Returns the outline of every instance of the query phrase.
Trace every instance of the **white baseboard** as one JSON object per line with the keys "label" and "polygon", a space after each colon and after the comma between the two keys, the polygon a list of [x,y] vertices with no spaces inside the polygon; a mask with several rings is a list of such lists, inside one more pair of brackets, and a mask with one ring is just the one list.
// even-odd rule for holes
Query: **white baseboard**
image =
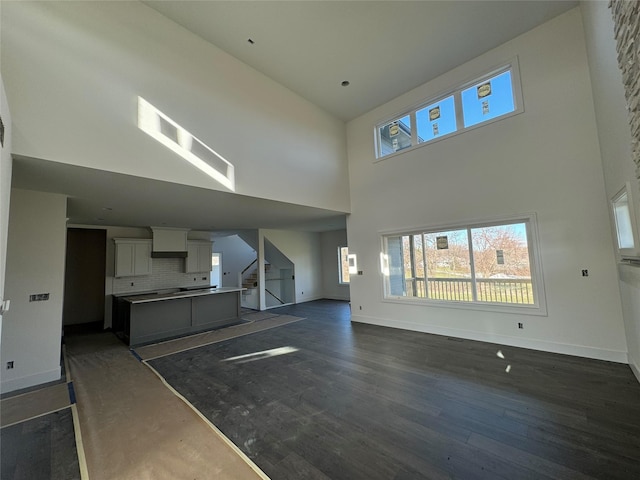
{"label": "white baseboard", "polygon": [[8,380],[0,382],[0,393],[6,393],[21,389],[59,380],[61,377],[61,367],[56,367],[58,368],[49,371],[23,377]]}
{"label": "white baseboard", "polygon": [[626,351],[617,351],[585,346],[519,338],[498,334],[472,331],[428,325],[424,325],[407,322],[352,314],[351,321],[427,333],[467,339],[536,350],[608,361],[625,364],[629,363]]}
{"label": "white baseboard", "polygon": [[316,295],[308,298],[298,298],[296,302],[297,304],[324,299],[325,297]]}
{"label": "white baseboard", "polygon": [[629,354],[628,363],[631,369],[639,383],[640,383],[640,363],[638,362],[633,358],[632,358]]}

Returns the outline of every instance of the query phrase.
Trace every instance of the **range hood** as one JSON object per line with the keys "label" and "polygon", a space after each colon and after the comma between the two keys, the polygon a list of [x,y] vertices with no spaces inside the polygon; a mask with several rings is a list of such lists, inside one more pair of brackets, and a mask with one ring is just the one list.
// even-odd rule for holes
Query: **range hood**
{"label": "range hood", "polygon": [[188,256],[187,251],[187,236],[188,230],[175,228],[161,227],[150,227],[153,235],[151,258],[185,258]]}

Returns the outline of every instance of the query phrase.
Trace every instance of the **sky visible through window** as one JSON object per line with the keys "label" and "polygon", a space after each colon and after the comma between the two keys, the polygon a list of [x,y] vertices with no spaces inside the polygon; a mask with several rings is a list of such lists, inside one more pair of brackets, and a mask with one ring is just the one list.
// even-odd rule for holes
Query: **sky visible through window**
{"label": "sky visible through window", "polygon": [[441,101],[426,107],[416,112],[417,131],[419,143],[428,141],[440,136],[448,134],[456,130],[456,121],[454,97],[450,96]]}
{"label": "sky visible through window", "polygon": [[501,70],[493,70],[501,73],[488,74],[468,87],[459,87],[447,96],[434,99],[406,114],[391,121],[377,126],[378,158],[461,132],[467,129],[504,116],[516,111],[516,103],[512,81],[514,77],[513,66],[509,65]]}
{"label": "sky visible through window", "polygon": [[481,82],[461,92],[464,117],[464,128],[469,127],[503,115],[512,112],[515,108],[513,97],[511,78],[511,72],[507,71],[489,80]]}

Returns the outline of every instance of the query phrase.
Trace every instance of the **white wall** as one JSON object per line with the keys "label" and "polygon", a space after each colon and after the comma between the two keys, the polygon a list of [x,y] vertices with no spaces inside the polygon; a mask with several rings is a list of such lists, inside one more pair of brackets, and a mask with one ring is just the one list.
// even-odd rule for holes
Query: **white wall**
{"label": "white wall", "polygon": [[[2,368],[1,392],[5,392],[60,379],[63,292],[65,261],[66,229],[66,197],[62,195],[14,189],[12,193],[9,227],[5,294],[11,301],[11,308],[3,317],[1,364]],[[29,294],[50,293],[49,301],[29,302]],[[14,369],[8,371],[5,367],[8,361],[14,361]]]}
{"label": "white wall", "polygon": [[322,251],[319,233],[264,229],[259,232],[293,262],[295,266],[295,304],[323,298],[322,261]]}
{"label": "white wall", "polygon": [[[593,94],[607,198],[611,197],[618,192],[625,182],[629,181],[635,189],[635,198],[640,200],[640,189],[631,155],[631,137],[620,70],[618,66],[612,17],[606,2],[582,2],[581,5],[589,64],[593,88]],[[627,265],[619,265],[619,277],[628,350],[628,360],[640,381],[640,268]],[[636,204],[636,212],[640,212],[640,204]],[[611,219],[611,230],[613,231],[613,219]]]}
{"label": "white wall", "polygon": [[[5,273],[7,246],[11,184],[12,168],[11,145],[12,122],[9,107],[4,88],[4,84],[0,74],[0,115],[4,124],[5,131],[4,136],[4,143],[0,150],[0,255],[0,306],[5,298]],[[3,315],[0,313],[0,335],[2,331]]]}
{"label": "white wall", "polygon": [[141,2],[53,2],[3,2],[1,56],[5,84],[14,115],[14,154],[225,191],[222,186],[193,167],[137,128],[137,96],[143,97],[235,165],[236,193],[347,212],[349,201],[344,123],[176,24]]}
{"label": "white wall", "polygon": [[337,231],[323,232],[320,237],[322,252],[322,266],[323,288],[323,294],[324,298],[340,300],[349,300],[349,285],[339,284],[338,255],[338,247],[348,246],[347,241],[347,234],[346,230],[339,230]]}
{"label": "white wall", "polygon": [[[351,280],[351,303],[363,309],[353,320],[617,361],[627,362],[624,330],[604,185],[580,10],[576,8],[350,122],[347,127],[352,209],[347,228],[350,252],[358,254],[358,265],[363,274]],[[548,316],[531,316],[383,302],[379,260],[381,231],[407,229],[529,213],[537,213]],[[526,112],[375,163],[373,135],[374,125],[412,105],[480,75],[517,55]],[[588,269],[591,275],[581,278],[581,269]],[[517,329],[518,321],[524,323],[524,330]]]}
{"label": "white wall", "polygon": [[242,272],[257,256],[256,251],[237,235],[231,235],[224,237],[215,237],[213,245],[213,252],[217,252],[222,253],[222,257],[223,287],[238,287],[238,273]]}

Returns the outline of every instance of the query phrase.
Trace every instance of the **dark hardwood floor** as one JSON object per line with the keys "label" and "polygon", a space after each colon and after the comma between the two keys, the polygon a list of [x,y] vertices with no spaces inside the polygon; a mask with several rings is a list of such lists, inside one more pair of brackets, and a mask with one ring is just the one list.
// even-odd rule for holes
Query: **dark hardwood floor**
{"label": "dark hardwood floor", "polygon": [[351,324],[348,303],[319,300],[272,311],[307,318],[299,322],[150,361],[156,370],[265,471],[273,480],[296,479],[427,479],[450,478],[473,479],[636,479],[640,478],[640,385],[625,365],[360,324]]}
{"label": "dark hardwood floor", "polygon": [[62,410],[9,426],[0,429],[1,456],[0,469],[0,478],[8,480],[18,479],[39,480],[72,480],[81,478],[74,433],[72,414],[70,408]]}

